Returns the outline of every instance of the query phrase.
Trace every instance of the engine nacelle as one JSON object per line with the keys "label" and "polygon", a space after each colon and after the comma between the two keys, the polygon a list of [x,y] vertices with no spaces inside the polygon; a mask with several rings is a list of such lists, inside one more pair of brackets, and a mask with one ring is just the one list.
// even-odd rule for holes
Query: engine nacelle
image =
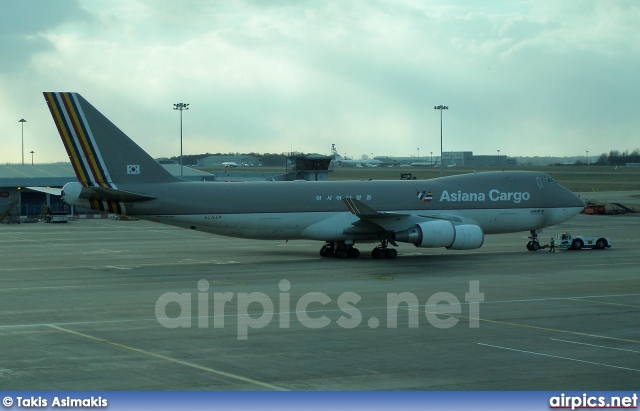
{"label": "engine nacelle", "polygon": [[395,233],[395,241],[408,242],[413,244],[417,247],[431,248],[436,247],[448,247],[452,245],[455,239],[455,231],[454,227],[450,222],[442,220],[436,220],[428,222],[422,222],[411,228]]}
{"label": "engine nacelle", "polygon": [[456,234],[453,244],[447,248],[458,250],[466,250],[479,248],[483,245],[484,239],[484,234],[482,230],[478,225],[468,224],[454,226]]}
{"label": "engine nacelle", "polygon": [[479,226],[471,224],[467,224],[455,225],[448,221],[440,220],[434,220],[436,221],[422,222],[411,228],[395,233],[395,241],[412,243],[417,247],[429,248],[442,247],[459,250],[464,250],[478,248],[483,244],[484,238],[484,234]]}

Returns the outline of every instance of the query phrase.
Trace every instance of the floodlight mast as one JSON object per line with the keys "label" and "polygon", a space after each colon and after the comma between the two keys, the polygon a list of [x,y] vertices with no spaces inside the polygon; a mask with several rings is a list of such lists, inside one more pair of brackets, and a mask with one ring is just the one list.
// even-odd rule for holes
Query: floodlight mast
{"label": "floodlight mast", "polygon": [[184,110],[188,110],[188,108],[189,104],[181,103],[175,103],[173,109],[175,110],[179,110],[180,112],[180,174],[182,178],[183,176],[183,143],[182,122],[182,111]]}
{"label": "floodlight mast", "polygon": [[441,165],[441,178],[443,175],[443,134],[442,129],[443,131],[442,122],[442,111],[444,110],[448,110],[449,106],[439,105],[434,107],[435,110],[440,110],[440,119],[441,131],[440,135],[441,151],[440,161]]}
{"label": "floodlight mast", "polygon": [[27,122],[24,118],[23,118],[18,121],[21,123],[21,141],[22,149],[21,147],[22,157],[22,165],[24,165],[24,123]]}

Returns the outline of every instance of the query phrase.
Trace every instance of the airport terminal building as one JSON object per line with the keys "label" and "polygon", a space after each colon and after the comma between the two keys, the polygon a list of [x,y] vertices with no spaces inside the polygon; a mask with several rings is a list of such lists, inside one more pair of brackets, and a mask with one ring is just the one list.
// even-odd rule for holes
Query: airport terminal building
{"label": "airport terminal building", "polygon": [[[517,159],[503,155],[474,155],[472,151],[449,152],[443,152],[442,159],[442,165],[447,166],[482,167],[489,166],[517,166]],[[403,157],[377,156],[373,159],[380,160],[385,165],[392,166],[409,165],[418,163],[423,166],[433,165],[434,166],[440,165],[440,156],[430,152],[429,155],[417,157]]]}
{"label": "airport terminal building", "polygon": [[71,164],[58,163],[42,165],[0,165],[0,211],[4,210],[10,203],[18,201],[10,212],[15,215],[34,216],[42,214],[43,204],[49,205],[52,211],[59,212],[64,211],[66,206],[60,197],[32,190],[26,187],[48,187],[61,188],[64,184],[77,180]]}

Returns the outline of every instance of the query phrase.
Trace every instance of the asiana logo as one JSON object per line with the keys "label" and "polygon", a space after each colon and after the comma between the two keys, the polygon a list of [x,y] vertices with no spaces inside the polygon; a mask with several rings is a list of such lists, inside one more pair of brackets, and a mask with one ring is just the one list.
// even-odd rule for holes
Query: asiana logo
{"label": "asiana logo", "polygon": [[428,202],[432,200],[433,198],[433,194],[430,190],[428,191],[422,191],[417,193],[417,196],[420,201],[424,202]]}

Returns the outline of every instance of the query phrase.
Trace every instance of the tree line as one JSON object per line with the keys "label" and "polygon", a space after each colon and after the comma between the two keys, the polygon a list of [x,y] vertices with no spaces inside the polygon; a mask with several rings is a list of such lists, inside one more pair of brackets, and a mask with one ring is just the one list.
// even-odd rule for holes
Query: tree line
{"label": "tree line", "polygon": [[631,152],[627,150],[622,152],[615,150],[610,151],[607,155],[606,153],[601,154],[594,164],[597,165],[608,165],[623,166],[629,163],[640,163],[640,150],[636,149]]}
{"label": "tree line", "polygon": [[[248,155],[258,157],[264,166],[276,167],[280,167],[285,165],[286,158],[290,153],[257,153],[253,152],[249,153],[237,153],[211,153],[188,155],[183,155],[183,164],[188,165],[193,165],[198,164],[198,160],[213,155],[235,156]],[[632,151],[627,150],[623,151],[613,150],[608,153],[603,153],[594,161],[588,163],[595,165],[623,166],[629,163],[640,163],[640,149],[636,149]],[[583,160],[576,160],[575,165],[583,165],[587,162]],[[179,163],[181,157],[175,156],[169,159]]]}

